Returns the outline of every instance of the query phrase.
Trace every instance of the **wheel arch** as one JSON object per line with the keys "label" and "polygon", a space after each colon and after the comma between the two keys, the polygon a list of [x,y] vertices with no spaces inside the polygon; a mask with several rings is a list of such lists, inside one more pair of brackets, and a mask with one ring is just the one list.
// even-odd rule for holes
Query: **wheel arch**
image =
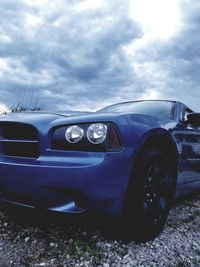
{"label": "wheel arch", "polygon": [[[124,203],[122,211],[122,216],[127,220],[131,220],[137,231],[139,229],[143,231],[141,219],[142,213],[140,202],[140,196],[142,197],[140,189],[143,183],[143,176],[141,172],[143,166],[147,166],[145,162],[147,163],[150,158],[151,151],[158,152],[159,157],[159,151],[164,152],[168,160],[171,171],[172,170],[170,178],[171,184],[169,199],[168,200],[169,206],[166,211],[166,217],[169,211],[168,209],[172,202],[176,188],[176,183],[178,171],[178,153],[176,144],[173,138],[170,133],[166,130],[161,128],[155,128],[157,129],[152,129],[146,132],[140,139],[135,157],[133,161],[133,166],[131,176],[130,176]],[[155,237],[154,235],[156,232],[156,236],[162,229],[164,225],[160,225],[160,228],[159,228],[153,232],[146,233],[148,239],[148,236]],[[140,232],[141,236],[143,237],[144,232]],[[164,216],[164,223],[166,219]],[[155,150],[151,149],[155,147]],[[131,213],[135,211],[137,213]],[[139,189],[137,188],[139,184]]]}
{"label": "wheel arch", "polygon": [[127,188],[125,196],[124,201],[122,212],[122,214],[126,214],[127,210],[127,208],[129,205],[129,196],[132,189],[136,184],[135,184],[137,176],[138,166],[141,166],[142,156],[147,148],[152,146],[166,153],[167,157],[169,160],[169,164],[172,170],[172,195],[174,196],[176,191],[176,187],[178,172],[179,165],[178,158],[178,152],[176,144],[173,138],[170,133],[166,130],[161,128],[158,128],[149,130],[146,133],[145,132],[138,143],[134,157],[132,161],[132,170],[128,181]]}
{"label": "wheel arch", "polygon": [[143,135],[139,144],[139,147],[137,155],[135,159],[134,166],[137,164],[137,160],[141,160],[140,157],[141,152],[145,152],[143,151],[148,147],[152,146],[156,148],[161,150],[162,152],[166,153],[167,159],[168,157],[170,168],[171,166],[174,182],[174,186],[176,186],[176,182],[178,174],[178,152],[176,144],[173,138],[169,132],[166,130],[161,128],[159,129],[154,129],[149,131]]}

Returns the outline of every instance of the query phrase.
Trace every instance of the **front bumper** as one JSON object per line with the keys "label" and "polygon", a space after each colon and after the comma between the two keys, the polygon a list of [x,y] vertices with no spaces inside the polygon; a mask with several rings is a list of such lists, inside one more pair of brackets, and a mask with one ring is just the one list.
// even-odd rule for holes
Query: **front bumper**
{"label": "front bumper", "polygon": [[65,152],[59,151],[52,151],[41,157],[34,159],[11,157],[0,157],[0,201],[6,203],[10,203],[23,206],[69,213],[82,213],[86,211],[94,213],[114,215],[120,215],[123,205],[129,179],[131,172],[131,159],[132,151],[124,150],[117,152],[87,152],[69,151]]}

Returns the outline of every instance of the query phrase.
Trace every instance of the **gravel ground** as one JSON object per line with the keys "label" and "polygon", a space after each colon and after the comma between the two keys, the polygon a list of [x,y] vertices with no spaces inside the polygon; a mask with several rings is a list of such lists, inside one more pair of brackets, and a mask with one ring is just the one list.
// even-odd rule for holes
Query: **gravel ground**
{"label": "gravel ground", "polygon": [[104,231],[104,227],[100,227],[94,223],[85,223],[67,219],[62,217],[46,216],[46,219],[35,214],[21,212],[3,208],[0,209],[0,221],[1,225],[0,232],[0,266],[94,266],[100,266],[104,267],[115,266],[175,266],[179,267],[190,266],[200,266],[200,192],[192,196],[176,201],[171,211],[166,227],[160,236],[153,241],[148,242],[145,244],[136,244],[134,241],[128,242],[110,239],[108,232]]}

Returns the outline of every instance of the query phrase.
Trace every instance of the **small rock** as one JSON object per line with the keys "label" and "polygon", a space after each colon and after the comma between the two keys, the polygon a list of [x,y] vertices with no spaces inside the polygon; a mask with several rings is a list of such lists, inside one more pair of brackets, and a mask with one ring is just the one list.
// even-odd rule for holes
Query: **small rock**
{"label": "small rock", "polygon": [[129,254],[126,254],[123,258],[123,260],[127,260],[125,259],[129,258]]}
{"label": "small rock", "polygon": [[31,237],[27,237],[24,239],[26,243],[27,242],[28,242],[30,238]]}

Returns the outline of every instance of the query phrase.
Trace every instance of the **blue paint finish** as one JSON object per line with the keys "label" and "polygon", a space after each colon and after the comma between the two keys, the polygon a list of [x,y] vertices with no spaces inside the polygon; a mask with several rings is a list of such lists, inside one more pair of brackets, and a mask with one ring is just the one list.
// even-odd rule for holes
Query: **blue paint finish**
{"label": "blue paint finish", "polygon": [[[115,112],[103,110],[96,113],[68,112],[59,114],[57,113],[20,113],[7,115],[0,118],[0,201],[30,207],[42,208],[59,212],[74,213],[81,213],[87,211],[98,213],[113,215],[120,215],[122,211],[130,177],[134,168],[134,161],[145,142],[153,136],[160,135],[169,139],[172,147],[175,147],[172,153],[176,153],[176,147],[184,147],[184,141],[182,140],[192,132],[200,133],[192,127],[189,132],[185,123],[180,120],[186,107],[183,103],[173,102],[173,114],[172,118],[162,118],[146,114],[134,114],[125,111]],[[77,125],[94,123],[101,122],[115,125],[121,141],[121,148],[115,151],[87,151],[87,146],[85,151],[77,150],[57,150],[52,148],[52,140],[55,129],[69,125]],[[35,142],[39,144],[39,156],[34,158],[19,156],[8,155],[4,145],[5,142],[16,142],[15,138],[5,140],[4,131],[5,125],[13,125],[16,124],[20,126],[33,126],[37,133],[38,138]],[[188,166],[186,157],[192,157],[193,156],[183,149],[179,157],[179,177],[187,177],[187,189],[189,188],[190,179],[187,175],[189,169],[190,176],[194,174],[193,178],[198,176],[200,169],[198,163],[192,163]],[[182,189],[184,184],[180,178],[178,182]],[[195,184],[196,189],[198,186],[197,179],[191,179]],[[176,137],[181,132],[182,137],[181,141]],[[188,148],[192,148],[191,144],[187,142]],[[191,166],[195,165],[195,169],[191,170]],[[198,144],[200,144],[200,138]]]}

